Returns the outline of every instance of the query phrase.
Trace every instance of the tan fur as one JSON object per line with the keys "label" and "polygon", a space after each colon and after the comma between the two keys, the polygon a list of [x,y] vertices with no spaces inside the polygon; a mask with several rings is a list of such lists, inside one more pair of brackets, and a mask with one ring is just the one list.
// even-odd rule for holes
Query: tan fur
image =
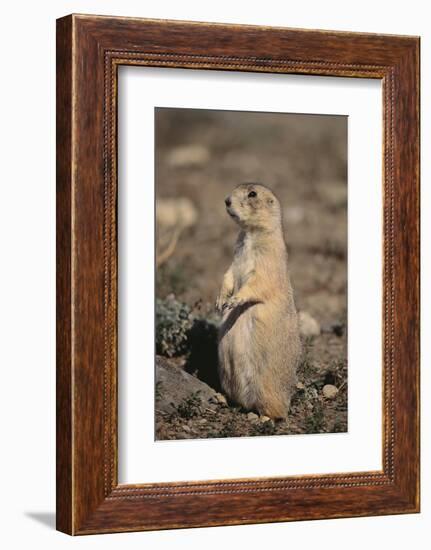
{"label": "tan fur", "polygon": [[[285,418],[288,414],[291,398],[296,381],[296,371],[301,351],[297,315],[288,270],[286,248],[283,235],[280,203],[271,190],[260,184],[241,184],[235,188],[231,196],[226,199],[228,213],[237,222],[241,229],[236,243],[233,262],[224,277],[222,286],[216,305],[218,310],[224,312],[219,334],[219,372],[221,384],[228,397],[245,408],[273,418]],[[249,197],[249,192],[256,192],[256,197]]]}

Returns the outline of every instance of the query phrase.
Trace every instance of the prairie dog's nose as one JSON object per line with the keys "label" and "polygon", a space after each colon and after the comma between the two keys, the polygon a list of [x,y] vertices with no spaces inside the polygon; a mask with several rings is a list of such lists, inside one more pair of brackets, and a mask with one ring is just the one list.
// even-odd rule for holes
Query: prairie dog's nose
{"label": "prairie dog's nose", "polygon": [[225,203],[227,207],[230,207],[231,205],[231,199],[229,196],[225,198]]}

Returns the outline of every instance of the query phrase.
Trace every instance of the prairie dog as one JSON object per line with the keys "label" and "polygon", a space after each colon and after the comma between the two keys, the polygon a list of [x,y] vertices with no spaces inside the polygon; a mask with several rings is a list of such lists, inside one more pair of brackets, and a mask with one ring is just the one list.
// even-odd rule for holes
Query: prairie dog
{"label": "prairie dog", "polygon": [[218,345],[220,382],[228,397],[246,409],[256,411],[271,418],[287,418],[292,395],[296,382],[296,371],[301,352],[297,313],[288,271],[287,252],[282,229],[282,215],[279,201],[270,189],[260,184],[246,183],[237,186],[225,200],[227,212],[241,228],[235,246],[233,263],[225,274],[221,290],[216,303],[217,309],[223,313]]}

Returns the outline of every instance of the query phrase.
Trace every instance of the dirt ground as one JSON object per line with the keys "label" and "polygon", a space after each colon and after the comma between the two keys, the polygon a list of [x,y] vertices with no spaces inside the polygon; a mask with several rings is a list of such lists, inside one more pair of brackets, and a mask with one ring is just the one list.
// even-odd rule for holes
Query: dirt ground
{"label": "dirt ground", "polygon": [[[216,319],[214,305],[224,272],[230,264],[238,228],[225,212],[224,199],[238,183],[249,181],[261,182],[272,188],[279,198],[283,207],[285,235],[288,249],[290,270],[297,308],[308,313],[319,324],[319,333],[303,337],[304,356],[299,372],[299,383],[288,421],[266,426],[265,421],[256,426],[243,411],[230,404],[218,403],[216,414],[202,411],[184,420],[180,414],[156,415],[157,437],[163,439],[190,437],[221,437],[247,435],[334,432],[347,431],[347,118],[339,116],[303,115],[188,110],[182,109],[157,109],[156,114],[156,205],[172,198],[170,209],[158,212],[157,237],[158,253],[167,257],[156,270],[156,295],[162,300],[173,296],[201,316]],[[177,232],[179,221],[174,206],[182,201],[182,229]],[[325,385],[335,386],[337,394],[329,398],[322,393]],[[187,349],[176,360],[176,366],[187,363]],[[181,429],[185,425],[192,429]]]}

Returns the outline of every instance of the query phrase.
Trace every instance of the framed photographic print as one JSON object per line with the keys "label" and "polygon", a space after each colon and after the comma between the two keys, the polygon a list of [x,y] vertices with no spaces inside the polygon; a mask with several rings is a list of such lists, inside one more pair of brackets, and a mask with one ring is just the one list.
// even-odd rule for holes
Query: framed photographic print
{"label": "framed photographic print", "polygon": [[419,39],[414,37],[77,15],[57,20],[57,529],[70,534],[82,534],[419,512]]}

